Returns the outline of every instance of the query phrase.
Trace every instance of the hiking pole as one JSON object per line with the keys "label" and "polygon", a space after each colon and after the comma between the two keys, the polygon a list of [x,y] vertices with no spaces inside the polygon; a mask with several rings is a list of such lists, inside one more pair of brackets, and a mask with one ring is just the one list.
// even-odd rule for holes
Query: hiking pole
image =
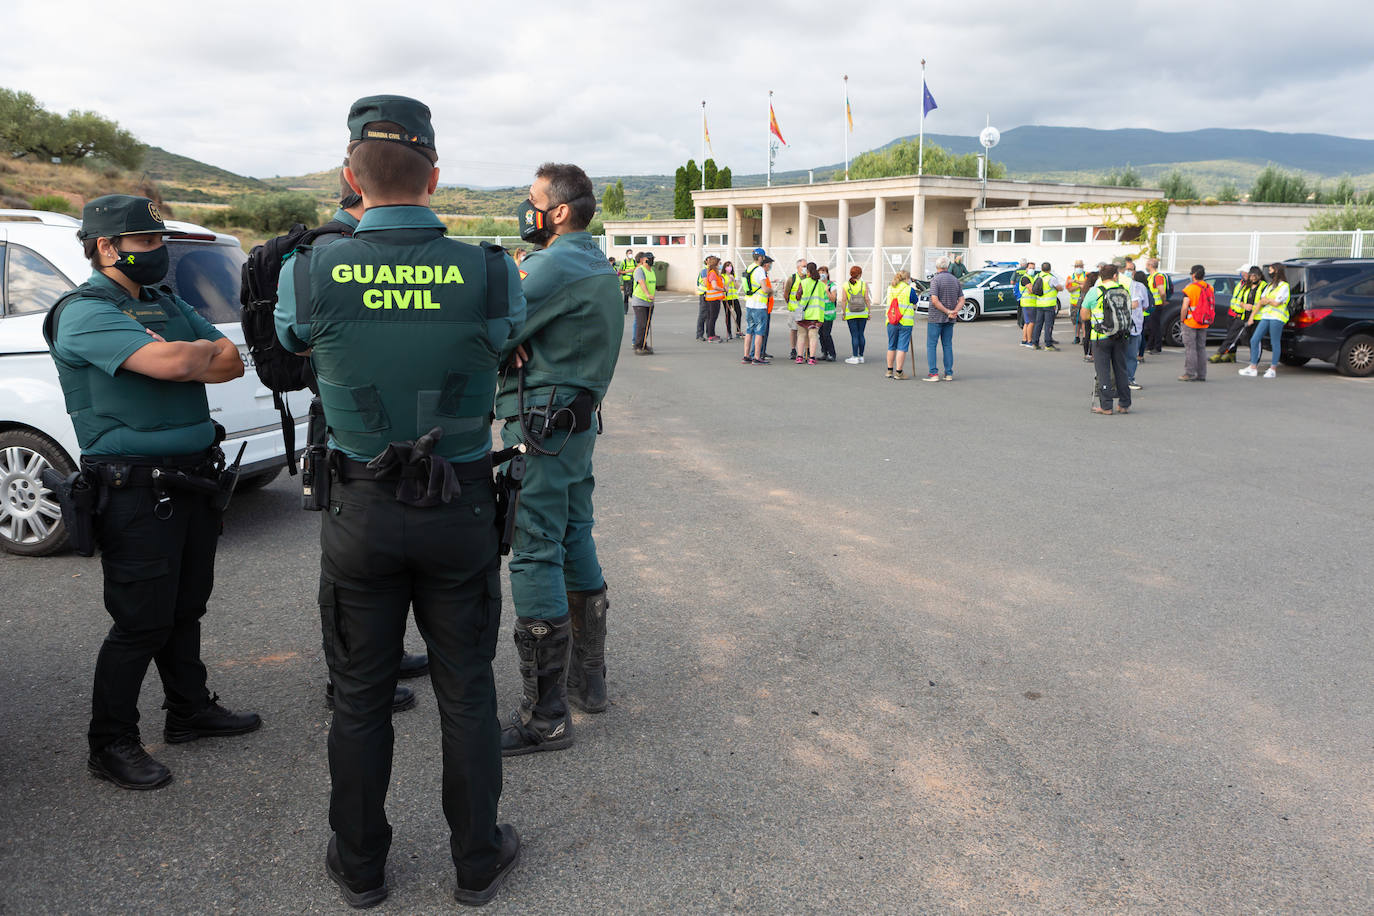
{"label": "hiking pole", "polygon": [[654,308],[651,304],[647,311],[644,340],[643,346],[648,349],[652,349],[652,338],[651,331]]}

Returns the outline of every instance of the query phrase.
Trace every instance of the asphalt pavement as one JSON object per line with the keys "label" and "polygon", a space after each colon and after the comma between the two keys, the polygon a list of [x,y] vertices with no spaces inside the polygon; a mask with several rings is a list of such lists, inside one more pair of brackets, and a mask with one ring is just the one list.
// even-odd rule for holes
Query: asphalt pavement
{"label": "asphalt pavement", "polygon": [[[1213,365],[1207,384],[1180,384],[1181,349],[1147,360],[1130,416],[1090,415],[1091,369],[1062,332],[1060,353],[1022,350],[1013,322],[997,318],[955,328],[956,382],[883,379],[884,327],[870,326],[867,364],[788,364],[785,322],[774,322],[771,366],[741,366],[739,344],[694,342],[695,298],[665,296],[654,325],[654,356],[622,356],[597,452],[597,538],[610,589],[609,711],[576,718],[573,749],[507,760],[501,814],[525,836],[525,857],[489,910],[495,913],[1369,913],[1374,857],[1374,671],[1371,656],[1369,481],[1374,383],[1343,378],[1321,363],[1256,380]],[[327,711],[317,606],[318,516],[300,511],[297,480],[284,476],[230,506],[202,645],[213,689],[230,708],[260,711],[265,727],[250,736],[163,746],[161,689],[150,671],[141,704],[145,740],[176,778],[160,792],[128,793],[86,775],[84,738],[94,657],[107,626],[97,559],[0,557],[0,913],[345,913],[322,868],[328,829]],[[395,716],[396,756],[388,807],[395,834],[382,913],[435,913],[456,907],[439,791],[438,715],[428,680],[418,681],[419,708]],[[495,665],[503,712],[518,698],[514,649],[505,635]],[[847,331],[836,328],[840,358],[850,355]]]}

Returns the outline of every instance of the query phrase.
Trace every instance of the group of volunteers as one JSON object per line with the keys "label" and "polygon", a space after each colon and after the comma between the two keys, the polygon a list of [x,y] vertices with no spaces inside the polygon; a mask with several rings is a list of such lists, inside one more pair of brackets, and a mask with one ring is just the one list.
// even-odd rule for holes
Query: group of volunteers
{"label": "group of volunteers", "polygon": [[[307,507],[321,510],[318,604],[334,712],[328,739],[330,790],[325,870],[351,907],[374,906],[387,896],[386,863],[394,835],[385,809],[393,762],[392,714],[415,702],[397,683],[406,665],[403,638],[411,611],[425,644],[442,734],[442,797],[459,902],[476,906],[491,900],[521,854],[520,835],[497,819],[504,757],[568,748],[574,740],[569,702],[592,714],[607,709],[605,653],[607,589],[593,539],[591,460],[625,322],[617,275],[586,228],[597,207],[592,182],[576,164],[544,163],[517,212],[522,238],[538,247],[517,263],[500,247],[457,242],[428,205],[440,177],[430,109],[416,99],[371,95],[352,104],[339,211],[304,244],[292,244],[266,297],[244,301],[244,316],[266,313],[265,340],[243,324],[261,380],[267,345],[303,364],[317,393],[301,476]],[[101,549],[106,610],[114,621],[96,662],[87,764],[89,772],[124,789],[152,790],[171,782],[171,770],[148,754],[140,737],[138,699],[147,668],[156,665],[165,697],[167,744],[244,734],[262,726],[258,714],[229,711],[209,689],[199,649],[224,509],[235,478],[219,447],[225,432],[210,417],[205,386],[243,376],[238,349],[189,305],[159,285],[168,270],[167,228],[153,200],[109,194],[86,204],[78,236],[93,270],[90,279],[54,304],[43,327],[82,450],[80,470],[53,486],[80,553]],[[492,668],[502,616],[500,556],[508,551],[522,696],[502,722]],[[492,451],[492,418],[502,421],[502,450]],[[652,264],[636,273],[653,302]],[[393,292],[426,306],[390,308]]]}

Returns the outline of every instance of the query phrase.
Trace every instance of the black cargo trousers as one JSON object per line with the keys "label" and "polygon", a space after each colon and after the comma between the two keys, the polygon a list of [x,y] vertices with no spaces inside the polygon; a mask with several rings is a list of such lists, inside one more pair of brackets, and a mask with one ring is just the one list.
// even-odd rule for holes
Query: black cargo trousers
{"label": "black cargo trousers", "polygon": [[[201,622],[213,589],[214,567],[222,513],[213,507],[209,495],[181,490],[172,492],[160,506],[151,485],[107,487],[107,503],[95,519],[95,532],[101,548],[105,607],[113,622],[97,656],[88,742],[94,752],[125,735],[139,736],[138,696],[150,662],[156,665],[164,690],[168,710],[189,717],[208,706],[207,672],[200,658]],[[83,465],[98,465],[107,461],[127,462],[131,459],[98,457],[83,459]]]}
{"label": "black cargo trousers", "polygon": [[492,666],[501,623],[500,562],[493,484],[488,470],[484,479],[460,480],[461,493],[449,503],[422,509],[396,501],[396,479],[334,481],[322,522],[319,602],[325,651],[335,690],[335,710],[327,745],[331,779],[330,819],[345,875],[365,883],[382,880],[392,834],[384,809],[393,756],[392,701],[401,659],[407,612],[410,607],[429,654],[431,679],[440,712],[443,764],[442,803],[451,832],[450,847],[460,880],[471,883],[488,877],[498,864],[500,848],[495,819],[502,785],[499,726]]}

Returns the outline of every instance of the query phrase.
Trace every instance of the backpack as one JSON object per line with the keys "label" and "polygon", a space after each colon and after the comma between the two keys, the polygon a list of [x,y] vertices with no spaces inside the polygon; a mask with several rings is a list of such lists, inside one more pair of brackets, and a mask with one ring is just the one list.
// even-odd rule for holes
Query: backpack
{"label": "backpack", "polygon": [[1093,330],[1106,339],[1123,340],[1128,338],[1131,332],[1130,295],[1123,286],[1103,288],[1101,296],[1101,308],[1103,316],[1100,320],[1093,320]]}
{"label": "backpack", "polygon": [[1045,283],[1043,274],[1036,277],[1031,286],[1031,295],[1035,297],[1041,297],[1045,292]]}
{"label": "backpack", "polygon": [[891,300],[887,312],[887,324],[892,325],[899,324],[901,319],[901,310],[898,297],[894,296]]}
{"label": "backpack", "polygon": [[280,413],[289,474],[296,475],[295,422],[283,393],[306,389],[317,390],[308,358],[293,354],[281,345],[276,332],[274,310],[278,300],[277,287],[283,261],[300,248],[314,243],[324,236],[351,236],[352,228],[336,220],[314,229],[295,223],[287,233],[253,247],[242,268],[241,301],[241,324],[251,363],[263,385],[273,392],[273,404]]}
{"label": "backpack", "polygon": [[751,265],[751,267],[746,269],[743,279],[743,291],[746,297],[752,297],[757,290],[753,282],[754,272],[754,267],[759,265]]}
{"label": "backpack", "polygon": [[1206,327],[1210,327],[1215,320],[1215,291],[1210,285],[1203,285],[1200,290],[1197,304],[1192,310],[1189,316],[1192,320]]}

